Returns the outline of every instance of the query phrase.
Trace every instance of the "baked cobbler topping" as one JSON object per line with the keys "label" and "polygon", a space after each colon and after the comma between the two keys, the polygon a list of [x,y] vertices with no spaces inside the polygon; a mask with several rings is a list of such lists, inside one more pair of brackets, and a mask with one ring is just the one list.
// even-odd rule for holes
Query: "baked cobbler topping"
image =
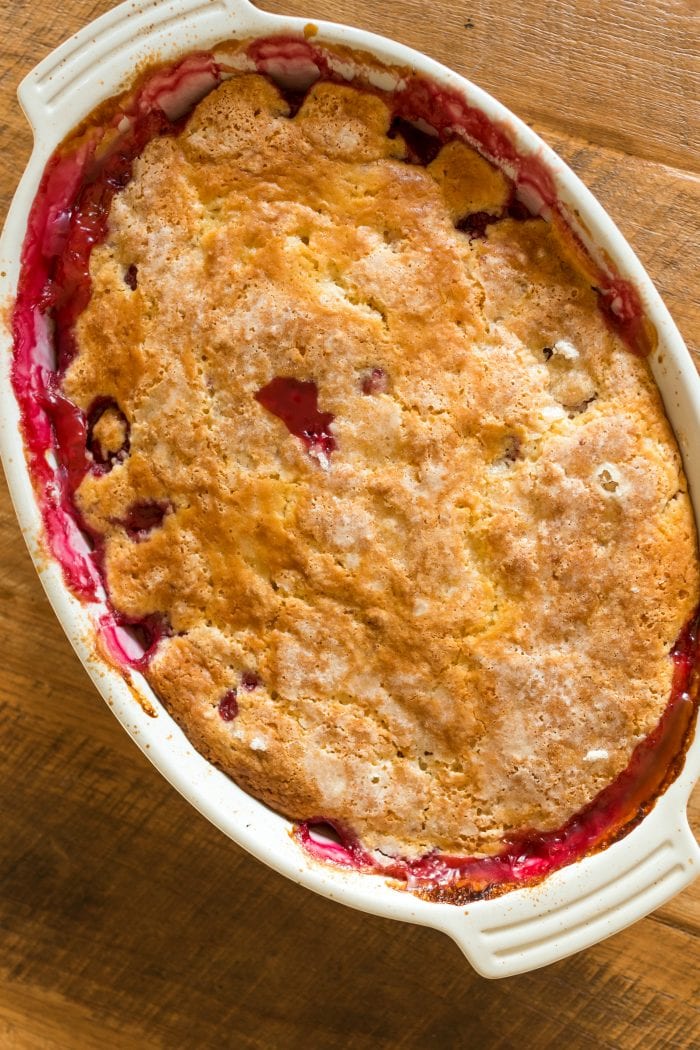
{"label": "baked cobbler topping", "polygon": [[[65,219],[45,219],[45,275],[28,265],[16,313],[16,389],[40,402],[47,422],[25,410],[25,431],[37,484],[49,475],[36,451],[51,436],[65,487],[44,506],[49,531],[68,516],[91,548],[69,579],[89,599],[105,588],[112,613],[105,626],[125,661],[139,668],[197,747],[246,789],[298,823],[297,836],[315,854],[405,880],[415,890],[459,900],[542,875],[598,846],[638,819],[673,773],[694,713],[697,634],[692,618],[699,594],[695,530],[678,452],[645,362],[629,350],[645,333],[632,288],[597,273],[558,219],[553,191],[535,161],[519,160],[501,131],[422,80],[394,95],[334,81],[328,61],[309,90],[281,91],[267,74],[318,53],[298,40],[250,45],[259,73],[236,72],[182,118],[176,72],[161,71],[137,96],[119,149],[85,135],[54,158],[43,190],[62,197]],[[58,370],[31,371],[29,307],[53,322]],[[200,90],[218,78],[210,57],[198,56],[186,68]],[[456,133],[457,126],[518,173],[515,184]],[[87,148],[102,150],[99,173],[88,178],[75,159]],[[547,222],[525,206],[538,195],[551,212]]]}

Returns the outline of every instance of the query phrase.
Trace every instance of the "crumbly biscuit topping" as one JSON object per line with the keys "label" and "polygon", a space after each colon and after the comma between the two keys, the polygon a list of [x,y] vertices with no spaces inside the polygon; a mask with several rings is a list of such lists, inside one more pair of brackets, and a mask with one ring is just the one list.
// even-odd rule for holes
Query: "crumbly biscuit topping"
{"label": "crumbly biscuit topping", "polygon": [[[296,116],[265,77],[242,73],[203,99],[179,136],[152,139],[136,163],[133,180],[112,202],[107,240],[91,253],[92,298],[76,326],[79,351],[64,378],[64,393],[88,413],[99,397],[106,406],[92,433],[112,469],[86,475],[75,498],[89,528],[105,536],[104,572],[114,608],[136,620],[159,615],[170,624],[145,674],[198,748],[255,795],[292,818],[323,817],[351,827],[367,848],[411,857],[436,849],[477,855],[495,852],[508,832],[559,827],[625,767],[635,744],[655,726],[671,694],[671,647],[699,599],[694,527],[679,456],[646,364],[629,353],[605,321],[590,283],[573,265],[552,224],[503,217],[511,190],[504,176],[462,142],[449,142],[426,168],[408,163],[401,135],[389,136],[389,109],[373,94],[324,82],[311,89]],[[332,443],[298,437],[259,394],[278,378],[312,385]],[[460,222],[474,212],[488,217],[483,238]]]}

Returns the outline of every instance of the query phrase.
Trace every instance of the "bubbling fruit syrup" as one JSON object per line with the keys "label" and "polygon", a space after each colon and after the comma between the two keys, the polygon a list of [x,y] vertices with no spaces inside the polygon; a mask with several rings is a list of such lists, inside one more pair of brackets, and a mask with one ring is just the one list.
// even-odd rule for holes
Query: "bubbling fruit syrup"
{"label": "bubbling fruit syrup", "polygon": [[[26,452],[49,546],[62,568],[68,588],[87,603],[100,603],[99,636],[112,659],[120,666],[145,670],[161,639],[173,634],[166,617],[156,614],[134,621],[112,606],[103,572],[103,541],[84,524],[73,497],[87,473],[108,471],[129,454],[129,423],[111,399],[98,397],[86,414],[63,395],[60,379],[77,351],[73,326],[92,295],[89,268],[92,249],[106,238],[111,199],[130,181],[134,161],[154,136],[178,134],[194,104],[221,81],[226,68],[210,53],[198,53],[144,74],[130,92],[106,104],[56,150],[46,167],[29,215],[13,317],[14,353],[11,378],[20,409]],[[554,831],[524,830],[504,840],[501,851],[489,857],[455,857],[433,852],[413,861],[366,851],[346,826],[322,816],[297,823],[294,834],[303,847],[319,859],[396,879],[421,896],[460,903],[534,881],[617,839],[638,822],[680,770],[697,711],[700,614],[682,632],[672,652],[674,675],[670,701],[655,730],[635,748],[627,768],[564,826]],[[504,214],[520,220],[544,212],[566,221],[551,174],[537,155],[519,153],[507,128],[494,122],[456,93],[408,72],[392,93],[359,84],[384,98],[392,112],[391,136],[401,135],[407,146],[407,163],[426,165],[446,141],[461,136],[501,167],[514,180],[514,195]],[[346,83],[327,51],[305,39],[279,36],[251,41],[245,55],[257,70],[275,81],[290,105],[290,118],[297,112],[310,85],[320,79]],[[283,421],[288,429],[327,469],[337,442],[330,429],[334,416],[318,408],[319,391],[313,380],[277,376],[254,395],[262,407]],[[650,350],[641,303],[635,286],[590,261],[601,310],[632,351],[643,354]],[[171,507],[165,502],[134,504],[121,524],[132,541],[144,543]],[[102,448],[94,429],[108,408],[121,422],[124,438],[116,451]],[[471,238],[480,237],[504,215],[473,213],[456,224]],[[387,376],[378,366],[359,379],[362,393],[372,396],[387,391]],[[237,690],[231,688],[217,704],[221,720],[232,721],[238,712]],[[239,688],[251,694],[260,684],[256,674],[244,671]],[[138,286],[138,267],[132,263],[124,272],[124,284],[134,292]]]}

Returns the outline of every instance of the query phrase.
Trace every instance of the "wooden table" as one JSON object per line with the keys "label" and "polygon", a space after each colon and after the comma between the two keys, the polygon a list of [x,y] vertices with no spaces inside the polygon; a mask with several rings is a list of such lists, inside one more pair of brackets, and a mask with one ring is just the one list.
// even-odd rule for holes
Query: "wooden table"
{"label": "wooden table", "polygon": [[[93,689],[48,607],[21,540],[4,488],[0,508],[0,614],[2,618],[0,773],[0,1048],[305,1048],[491,1048],[588,1047],[659,1048],[700,1046],[700,882],[629,931],[549,969],[499,983],[475,976],[453,943],[437,933],[355,913],[297,888],[252,860],[206,822],[165,783],[125,735]],[[699,25],[691,25],[693,0],[472,0],[266,0],[265,9],[354,23],[417,47],[471,77],[529,121],[568,160],[606,206],[638,252],[691,345],[700,334],[696,271],[699,202],[693,57]],[[37,59],[111,4],[108,0],[6,0],[0,19],[0,207],[6,206],[29,153],[31,139],[13,95],[17,84]],[[691,806],[696,829],[700,829],[700,792]]]}

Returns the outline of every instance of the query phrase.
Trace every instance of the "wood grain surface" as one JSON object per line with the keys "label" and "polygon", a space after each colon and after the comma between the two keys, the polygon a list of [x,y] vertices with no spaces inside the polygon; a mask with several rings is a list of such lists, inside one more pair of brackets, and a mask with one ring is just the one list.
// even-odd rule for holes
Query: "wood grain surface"
{"label": "wood grain surface", "polygon": [[[700,883],[624,933],[547,970],[490,983],[472,972],[456,947],[441,934],[351,912],[294,886],[255,862],[214,829],[171,789],[124,734],[87,679],[48,606],[24,547],[3,486],[0,502],[0,1048],[290,1048],[488,1048],[600,1047],[636,1050],[700,1046]],[[259,5],[271,11],[349,22],[415,46],[471,77],[526,119],[565,157],[606,206],[643,260],[693,349],[700,335],[697,259],[700,188],[697,172],[697,8],[691,0],[512,0],[464,3],[451,0],[268,0]],[[5,0],[0,13],[0,209],[3,214],[30,151],[30,136],[14,96],[17,83],[36,61],[82,25],[111,6],[108,0]],[[696,831],[700,830],[700,793],[690,805]]]}

